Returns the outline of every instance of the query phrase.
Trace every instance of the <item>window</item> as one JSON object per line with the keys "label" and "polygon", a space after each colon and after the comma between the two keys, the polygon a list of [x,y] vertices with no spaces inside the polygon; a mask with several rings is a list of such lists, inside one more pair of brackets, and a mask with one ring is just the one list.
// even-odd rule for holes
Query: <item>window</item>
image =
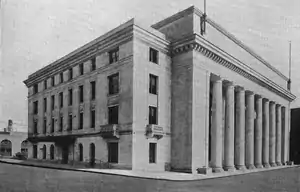
{"label": "window", "polygon": [[95,119],[96,121],[95,116],[95,110],[91,110],[91,128],[95,128]]}
{"label": "window", "polygon": [[47,88],[47,80],[44,80],[44,90],[48,89]]}
{"label": "window", "polygon": [[47,112],[47,98],[44,98],[44,112]]}
{"label": "window", "polygon": [[79,65],[79,74],[82,75],[84,74],[84,64],[82,63],[80,64]]}
{"label": "window", "polygon": [[79,87],[79,102],[82,103],[83,101],[83,96],[84,98],[83,91],[83,85],[82,85],[80,86]]}
{"label": "window", "polygon": [[63,116],[60,116],[60,120],[59,124],[60,122],[59,127],[59,131],[62,132],[63,128]]}
{"label": "window", "polygon": [[83,161],[83,146],[80,142],[79,147],[79,161]]}
{"label": "window", "polygon": [[157,145],[156,143],[149,143],[149,163],[156,163],[156,153],[157,149],[156,151]]}
{"label": "window", "polygon": [[157,124],[157,108],[155,107],[150,106],[149,109],[149,124]]}
{"label": "window", "polygon": [[60,83],[63,83],[64,82],[63,73],[60,73]]}
{"label": "window", "polygon": [[35,158],[36,160],[37,156],[37,145],[33,145],[33,158]]}
{"label": "window", "polygon": [[72,130],[72,115],[71,113],[68,117],[68,129],[69,131]]}
{"label": "window", "polygon": [[35,120],[33,123],[33,133],[36,134],[38,133],[38,122]]}
{"label": "window", "polygon": [[92,71],[96,70],[96,58],[95,57],[91,59],[91,71]]}
{"label": "window", "polygon": [[73,79],[73,71],[71,67],[69,70],[69,80]]}
{"label": "window", "polygon": [[91,82],[90,81],[91,89],[91,100],[94,100],[95,99],[96,91],[95,81]]}
{"label": "window", "polygon": [[72,106],[73,102],[73,91],[74,90],[70,89],[69,88],[68,93],[69,99],[68,97],[69,103],[68,102],[69,106]]}
{"label": "window", "polygon": [[108,76],[109,86],[109,95],[116,94],[119,92],[119,73],[118,73]]}
{"label": "window", "polygon": [[54,145],[51,145],[50,148],[50,159],[53,160],[54,160],[54,149],[55,151]]}
{"label": "window", "polygon": [[56,119],[52,118],[51,125],[51,133],[54,133],[55,125],[55,120]]}
{"label": "window", "polygon": [[38,92],[38,84],[35,84],[33,87],[33,94],[39,93]]}
{"label": "window", "polygon": [[46,145],[43,145],[43,159],[46,159],[47,154]]}
{"label": "window", "polygon": [[47,128],[47,120],[48,119],[44,118],[43,127],[43,133],[46,134]]}
{"label": "window", "polygon": [[157,94],[158,77],[154,75],[150,74],[149,77],[149,93],[153,94]]}
{"label": "window", "polygon": [[51,77],[51,86],[54,86],[55,84],[55,77],[53,77],[55,76]]}
{"label": "window", "polygon": [[108,107],[108,124],[118,124],[118,106],[111,106],[113,107]]}
{"label": "window", "polygon": [[55,95],[52,95],[51,98],[51,109],[54,110],[55,102]]}
{"label": "window", "polygon": [[79,129],[83,129],[83,113],[82,111],[79,115]]}
{"label": "window", "polygon": [[158,64],[158,51],[152,48],[150,48],[149,51],[149,61],[154,63]]}
{"label": "window", "polygon": [[108,143],[108,162],[111,163],[118,163],[118,143]]}
{"label": "window", "polygon": [[59,94],[60,104],[60,108],[63,108],[63,92],[60,92]]}
{"label": "window", "polygon": [[33,102],[33,112],[34,114],[38,114],[38,101],[34,101],[36,102]]}
{"label": "window", "polygon": [[110,51],[109,54],[109,63],[111,64],[118,61],[119,57],[119,48],[117,48],[115,49]]}

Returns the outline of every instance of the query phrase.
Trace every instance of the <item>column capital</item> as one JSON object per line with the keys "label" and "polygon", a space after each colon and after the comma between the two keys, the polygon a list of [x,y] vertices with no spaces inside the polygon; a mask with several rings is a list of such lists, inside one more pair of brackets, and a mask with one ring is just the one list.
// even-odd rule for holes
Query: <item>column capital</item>
{"label": "column capital", "polygon": [[210,76],[211,81],[214,82],[223,81],[223,78],[221,76],[211,73]]}
{"label": "column capital", "polygon": [[265,98],[263,98],[264,103],[265,102],[269,102],[269,99]]}
{"label": "column capital", "polygon": [[223,81],[223,85],[226,87],[234,86],[234,83],[232,81],[224,80]]}
{"label": "column capital", "polygon": [[283,106],[281,104],[277,103],[276,102],[276,107],[281,108]]}
{"label": "column capital", "polygon": [[245,90],[246,95],[254,95],[254,92],[249,90]]}
{"label": "column capital", "polygon": [[261,95],[257,94],[255,94],[255,98],[258,99],[262,99],[263,97]]}
{"label": "column capital", "polygon": [[243,87],[239,85],[235,85],[236,92],[237,91],[245,91],[244,87]]}

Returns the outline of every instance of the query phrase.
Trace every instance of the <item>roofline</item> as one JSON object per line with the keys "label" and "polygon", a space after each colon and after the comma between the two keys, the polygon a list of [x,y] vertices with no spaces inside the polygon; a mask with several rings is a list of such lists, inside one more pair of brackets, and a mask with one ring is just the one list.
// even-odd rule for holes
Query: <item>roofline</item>
{"label": "roofline", "polygon": [[[232,34],[230,33],[224,28],[208,17],[206,17],[209,24],[216,29],[235,43],[251,55],[269,68],[274,72],[276,73],[285,80],[289,80],[289,78],[282,73],[268,62],[260,56],[249,47],[246,45],[240,40]],[[203,13],[201,10],[194,6],[191,6],[186,9],[175,14],[157,23],[152,25],[153,28],[158,30],[159,29],[164,26],[181,18],[187,15],[194,14],[195,14],[202,17]]]}

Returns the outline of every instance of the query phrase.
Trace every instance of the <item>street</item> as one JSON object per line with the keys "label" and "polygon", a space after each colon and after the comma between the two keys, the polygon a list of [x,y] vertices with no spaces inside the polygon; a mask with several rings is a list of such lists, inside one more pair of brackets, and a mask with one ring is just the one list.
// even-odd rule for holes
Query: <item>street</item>
{"label": "street", "polygon": [[235,176],[204,180],[192,181],[170,181],[145,179],[121,176],[92,173],[69,171],[63,171],[59,170],[33,167],[30,167],[0,163],[0,192],[22,192],[26,191],[31,192],[49,192],[55,192],[59,191],[64,192],[117,191],[127,192],[138,191],[146,192],[155,191],[190,192],[202,191],[204,192],[221,191],[228,192],[239,191],[248,192],[246,191],[265,192],[269,191],[272,192],[280,191],[293,192],[300,192],[300,167],[255,173],[244,175]]}

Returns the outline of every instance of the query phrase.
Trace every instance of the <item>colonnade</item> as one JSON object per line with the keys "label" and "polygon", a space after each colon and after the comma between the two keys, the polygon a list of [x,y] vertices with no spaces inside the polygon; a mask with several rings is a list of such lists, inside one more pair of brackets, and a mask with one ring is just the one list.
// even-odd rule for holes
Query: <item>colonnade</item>
{"label": "colonnade", "polygon": [[[211,92],[212,96],[211,117],[210,165],[214,172],[226,171],[258,168],[284,165],[287,161],[287,147],[288,141],[286,136],[288,127],[286,122],[288,117],[288,113],[287,108],[276,102],[255,93],[240,86],[236,86],[231,82],[218,78],[211,80]],[[225,110],[224,107],[224,101],[225,103]]]}

